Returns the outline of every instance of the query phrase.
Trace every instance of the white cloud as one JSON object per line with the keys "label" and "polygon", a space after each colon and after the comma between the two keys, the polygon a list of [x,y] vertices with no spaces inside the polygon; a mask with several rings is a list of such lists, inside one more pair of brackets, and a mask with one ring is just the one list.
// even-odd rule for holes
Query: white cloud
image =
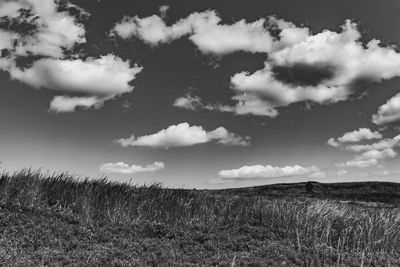
{"label": "white cloud", "polygon": [[[249,95],[238,95],[233,97],[233,99],[241,101],[234,106],[224,105],[219,103],[213,104],[207,104],[203,103],[200,97],[187,95],[186,96],[180,97],[176,99],[173,105],[177,107],[195,111],[200,109],[213,111],[226,112],[232,113],[236,115],[243,115],[250,114],[260,116],[265,116],[274,117],[278,114],[276,110],[268,108],[264,101],[261,100],[256,97]],[[248,110],[249,105],[252,109]]]}
{"label": "white cloud", "polygon": [[87,107],[95,105],[121,94],[132,91],[134,86],[128,85],[143,68],[137,66],[131,67],[129,61],[125,61],[113,55],[107,55],[99,58],[87,58],[86,60],[76,59],[68,60],[47,58],[36,61],[30,68],[22,70],[14,67],[9,71],[12,78],[22,81],[27,84],[36,88],[44,87],[53,90],[60,91],[66,93],[80,93],[87,94],[89,97],[56,97],[51,104],[53,109],[57,106],[62,108],[55,109],[59,111],[73,111],[77,105]]}
{"label": "white cloud", "polygon": [[107,173],[111,173],[130,174],[134,174],[146,172],[153,172],[161,170],[165,168],[165,166],[163,162],[154,162],[153,164],[145,165],[147,166],[133,165],[129,166],[129,165],[122,162],[119,162],[115,163],[106,163],[100,166],[100,172]]}
{"label": "white cloud", "polygon": [[96,97],[75,97],[61,96],[58,96],[54,97],[50,104],[50,111],[52,111],[58,113],[73,112],[75,111],[77,107],[82,107],[86,109],[94,106],[97,108],[101,107],[103,104],[103,100],[99,99]]}
{"label": "white cloud", "polygon": [[384,105],[380,106],[376,114],[373,115],[372,120],[375,124],[380,125],[392,123],[400,121],[400,93],[399,93],[387,101]]}
{"label": "white cloud", "polygon": [[204,53],[223,54],[231,53],[236,51],[261,52],[269,52],[272,48],[274,39],[265,27],[266,20],[262,19],[252,22],[248,22],[241,20],[232,24],[221,24],[221,19],[215,11],[209,10],[202,12],[196,12],[191,14],[187,17],[178,21],[171,26],[167,26],[162,18],[156,15],[144,18],[140,18],[136,16],[132,18],[126,17],[120,22],[115,25],[111,32],[112,35],[117,35],[125,39],[135,36],[141,39],[145,42],[151,45],[157,45],[161,43],[167,43],[179,38],[186,36]]}
{"label": "white cloud", "polygon": [[372,150],[382,150],[395,147],[396,145],[400,143],[400,135],[399,135],[392,138],[386,138],[375,143],[369,144],[364,144],[350,145],[345,147],[345,149],[351,151],[356,152],[360,152]]}
{"label": "white cloud", "polygon": [[124,61],[118,57],[110,54],[99,58],[75,59],[70,60],[52,59],[49,58],[36,61],[30,68],[22,70],[16,69],[11,72],[11,77],[17,79],[37,88],[45,87],[54,90],[75,93],[84,93],[102,96],[116,95],[131,91],[134,88],[129,84],[142,69],[138,66],[130,67],[129,61]]}
{"label": "white cloud", "polygon": [[202,105],[200,97],[195,96],[193,97],[190,95],[185,95],[187,96],[180,97],[175,100],[173,104],[173,106],[190,110],[196,110],[199,108],[197,107],[202,107]]}
{"label": "white cloud", "polygon": [[[249,114],[274,117],[278,114],[276,108],[286,106],[298,102],[309,101],[321,104],[328,104],[346,100],[354,93],[354,83],[363,79],[377,82],[395,77],[400,76],[400,55],[393,46],[383,46],[379,40],[374,39],[365,44],[360,41],[361,35],[355,23],[347,20],[339,32],[325,30],[314,34],[306,27],[298,27],[290,22],[272,17],[251,22],[241,20],[231,24],[222,24],[221,19],[214,10],[193,13],[168,27],[160,16],[125,18],[114,26],[112,33],[124,38],[135,36],[152,45],[170,42],[176,39],[186,36],[204,53],[212,53],[221,55],[237,51],[260,52],[268,54],[264,68],[253,73],[245,72],[237,73],[231,77],[232,88],[237,93],[232,99],[238,103],[234,106],[226,106],[223,110],[216,106],[209,106],[210,109],[232,112],[241,115]],[[269,31],[276,31],[279,38],[272,37]]]}
{"label": "white cloud", "polygon": [[0,17],[4,17],[15,18],[19,16],[20,14],[20,10],[22,7],[22,1],[4,1],[0,2]]}
{"label": "white cloud", "polygon": [[[72,112],[79,106],[85,108],[102,106],[104,101],[124,93],[133,91],[133,87],[129,84],[143,68],[136,66],[131,67],[129,61],[125,61],[111,54],[95,58],[77,59],[78,54],[71,57],[72,50],[76,45],[86,42],[84,26],[77,22],[76,18],[67,11],[60,11],[60,2],[55,0],[18,0],[0,2],[0,17],[5,21],[9,21],[13,23],[30,25],[33,30],[22,32],[14,32],[12,28],[0,30],[0,49],[8,49],[8,56],[0,59],[0,69],[9,72],[12,79],[18,80],[36,88],[46,88],[61,92],[66,95],[54,97],[50,105],[50,110],[57,112]],[[17,58],[30,58],[35,55],[42,56],[39,60],[34,61],[28,68],[21,68],[16,62]],[[73,8],[79,17],[90,15],[81,8],[70,3],[65,3],[64,7],[68,9]],[[64,59],[68,55],[70,59]],[[18,31],[18,27],[14,30]]]}
{"label": "white cloud", "polygon": [[363,140],[380,139],[382,138],[382,134],[376,131],[374,132],[367,128],[360,128],[360,129],[350,132],[345,133],[344,135],[338,138],[338,141],[342,143],[353,142],[358,142]]}
{"label": "white cloud", "polygon": [[166,17],[167,11],[168,11],[170,7],[167,5],[163,5],[159,7],[159,11],[162,19],[165,19]]}
{"label": "white cloud", "polygon": [[0,50],[7,49],[12,49],[14,46],[14,42],[19,38],[20,38],[19,34],[12,32],[6,31],[2,29],[0,29]]}
{"label": "white cloud", "polygon": [[317,167],[313,166],[309,167],[303,167],[299,165],[280,167],[276,167],[269,165],[264,166],[262,165],[254,165],[252,166],[244,166],[238,169],[223,170],[218,173],[219,177],[235,181],[236,180],[242,180],[256,178],[268,178],[283,177],[303,175],[309,175],[314,173],[318,173],[321,171]]}
{"label": "white cloud", "polygon": [[327,144],[333,147],[338,147],[342,145],[344,143],[359,142],[365,140],[380,139],[383,137],[382,134],[377,131],[372,132],[370,129],[366,128],[361,128],[359,129],[351,132],[347,132],[340,137],[338,137],[336,141],[334,138],[330,138],[327,142]]}
{"label": "white cloud", "polygon": [[340,144],[333,138],[330,138],[327,142],[327,144],[333,147],[339,147]]}
{"label": "white cloud", "polygon": [[[284,46],[279,50],[270,53],[264,68],[253,73],[243,72],[235,74],[231,79],[233,88],[239,93],[253,94],[263,99],[268,99],[267,103],[270,108],[285,106],[295,102],[310,101],[322,104],[328,104],[348,99],[350,95],[354,93],[353,83],[360,79],[367,79],[371,81],[379,81],[396,77],[400,75],[400,56],[393,47],[383,47],[378,40],[372,40],[364,46],[359,40],[361,36],[355,24],[348,21],[342,26],[342,31],[338,33],[328,30],[302,38],[288,46]],[[280,78],[276,71],[277,68],[289,72],[292,76]],[[249,112],[253,109],[244,103]],[[304,76],[304,71],[308,71],[309,77]],[[321,80],[313,80],[319,76]]]}
{"label": "white cloud", "polygon": [[[379,161],[387,159],[397,157],[397,152],[393,149],[399,146],[400,140],[400,135],[391,138],[387,138],[375,143],[369,144],[363,144],[349,145],[342,148],[343,149],[357,153],[352,160],[342,163],[336,164],[337,167],[369,167],[377,165]],[[350,141],[354,139],[349,138]],[[364,140],[360,139],[359,141]]]}
{"label": "white cloud", "polygon": [[[233,106],[214,105],[198,106],[202,108],[232,112],[239,115],[249,114],[263,116],[275,117],[279,113],[275,108],[287,106],[293,103],[307,101],[323,104],[328,104],[346,100],[353,94],[356,89],[354,84],[359,80],[380,81],[400,76],[400,54],[396,52],[395,47],[382,45],[379,40],[374,39],[366,43],[362,43],[361,36],[356,24],[347,19],[339,32],[326,30],[313,34],[308,27],[298,27],[292,23],[272,16],[252,22],[240,20],[231,24],[223,24],[215,11],[209,10],[202,12],[195,12],[169,26],[165,22],[162,18],[156,15],[144,18],[135,17],[131,18],[124,18],[121,22],[117,23],[111,32],[125,39],[135,35],[152,46],[170,42],[179,38],[186,37],[190,40],[204,53],[210,53],[221,55],[237,51],[258,52],[267,53],[267,59],[264,68],[253,73],[244,71],[231,76],[231,85],[236,94],[232,99],[238,103]],[[277,34],[278,38],[271,36],[271,30]]]}
{"label": "white cloud", "polygon": [[220,127],[212,131],[207,132],[200,126],[190,126],[187,122],[173,125],[154,134],[137,137],[137,138],[133,135],[129,138],[117,140],[118,143],[125,147],[132,146],[138,146],[158,148],[180,147],[189,146],[215,141],[218,143],[225,145],[246,146],[250,144],[250,137],[242,137],[230,132],[224,128]]}
{"label": "white cloud", "polygon": [[[64,57],[64,50],[71,50],[77,44],[86,42],[85,35],[85,30],[82,24],[78,23],[75,18],[66,11],[61,12],[57,10],[58,6],[58,2],[54,0],[43,0],[39,1],[33,0],[18,0],[16,1],[10,1],[1,3],[0,10],[0,17],[10,19],[14,19],[21,23],[26,23],[35,27],[35,30],[30,34],[21,36],[15,41],[17,42],[13,50],[13,55],[26,56],[29,54],[47,56],[58,58]],[[27,17],[22,15],[21,10],[29,10],[32,15]]]}
{"label": "white cloud", "polygon": [[354,158],[357,160],[367,160],[372,159],[381,160],[387,158],[393,158],[398,154],[391,148],[385,148],[387,149],[379,150],[370,150],[366,151],[359,155]]}
{"label": "white cloud", "polygon": [[370,167],[376,165],[377,165],[378,161],[376,159],[358,160],[354,159],[343,163],[336,164],[337,167],[354,167],[363,168]]}

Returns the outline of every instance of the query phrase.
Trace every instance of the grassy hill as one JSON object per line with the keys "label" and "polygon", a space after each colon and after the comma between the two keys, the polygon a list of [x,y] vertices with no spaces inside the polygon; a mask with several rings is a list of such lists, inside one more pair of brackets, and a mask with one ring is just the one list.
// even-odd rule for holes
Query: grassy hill
{"label": "grassy hill", "polygon": [[106,180],[78,180],[66,173],[45,177],[37,172],[24,171],[14,174],[3,173],[0,179],[0,266],[191,266],[272,266],[400,266],[400,184],[370,182],[366,183],[312,184],[312,190],[306,190],[305,184],[284,184],[221,190],[200,190],[166,189],[158,185],[144,186],[111,183]]}

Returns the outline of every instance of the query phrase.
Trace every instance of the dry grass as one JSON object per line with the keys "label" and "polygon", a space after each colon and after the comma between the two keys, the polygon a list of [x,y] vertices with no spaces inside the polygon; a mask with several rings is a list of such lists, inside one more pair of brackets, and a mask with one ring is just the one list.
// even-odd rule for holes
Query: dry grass
{"label": "dry grass", "polygon": [[267,195],[242,195],[200,190],[164,189],[159,185],[139,186],[111,183],[106,180],[77,180],[65,173],[46,177],[39,173],[27,170],[12,175],[5,173],[0,178],[0,265],[12,266],[25,265],[93,265],[135,266],[150,265],[188,265],[192,264],[237,266],[244,265],[357,266],[400,266],[400,207],[357,205],[340,201],[298,197],[275,198]]}

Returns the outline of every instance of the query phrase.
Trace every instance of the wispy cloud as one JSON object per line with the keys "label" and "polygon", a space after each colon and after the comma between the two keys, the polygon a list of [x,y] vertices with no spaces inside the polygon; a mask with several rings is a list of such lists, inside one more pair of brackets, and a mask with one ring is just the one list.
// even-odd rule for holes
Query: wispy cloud
{"label": "wispy cloud", "polygon": [[123,162],[118,162],[116,163],[106,163],[100,166],[99,171],[105,173],[111,173],[130,174],[134,174],[148,172],[153,172],[161,170],[165,168],[165,166],[163,162],[155,162],[151,164],[144,166],[138,165],[134,165],[134,164],[130,166],[127,164]]}

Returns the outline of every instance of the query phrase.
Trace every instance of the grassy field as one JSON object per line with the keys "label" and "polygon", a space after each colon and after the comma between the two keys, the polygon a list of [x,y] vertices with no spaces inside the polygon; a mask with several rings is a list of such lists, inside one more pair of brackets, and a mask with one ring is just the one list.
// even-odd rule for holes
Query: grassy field
{"label": "grassy field", "polygon": [[141,186],[111,183],[106,180],[78,180],[66,173],[45,177],[38,172],[24,171],[14,174],[3,173],[0,179],[0,266],[221,266],[400,266],[400,185],[388,183],[313,184],[312,191],[306,189],[305,184],[286,184],[226,190],[200,190],[166,189],[159,185]]}

